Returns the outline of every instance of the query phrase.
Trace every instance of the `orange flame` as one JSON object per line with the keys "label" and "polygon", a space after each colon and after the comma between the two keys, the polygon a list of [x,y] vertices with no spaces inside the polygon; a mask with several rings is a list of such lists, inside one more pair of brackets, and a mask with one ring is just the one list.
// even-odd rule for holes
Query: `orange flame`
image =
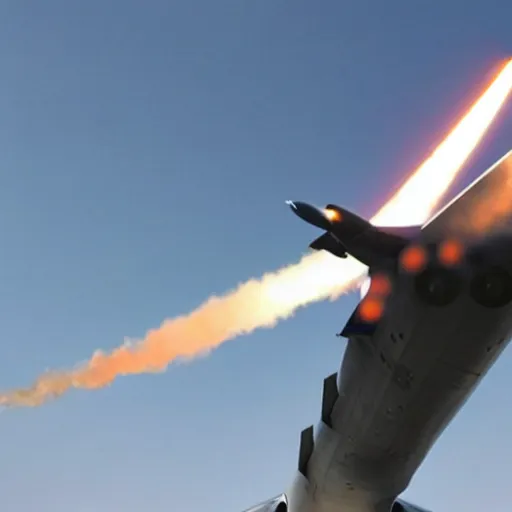
{"label": "orange flame", "polygon": [[457,240],[447,240],[440,244],[438,252],[438,256],[441,263],[447,266],[453,266],[458,264],[462,259],[464,251],[462,244]]}
{"label": "orange flame", "polygon": [[[74,388],[94,389],[109,385],[117,376],[162,371],[175,360],[195,357],[206,353],[228,340],[264,327],[272,327],[280,320],[290,317],[299,307],[328,298],[334,299],[344,292],[351,290],[364,273],[364,266],[351,258],[340,260],[327,253],[321,252],[306,256],[298,263],[249,281],[221,297],[212,297],[190,314],[165,321],[159,328],[149,331],[143,340],[126,343],[109,353],[97,351],[89,361],[70,371],[50,372],[41,375],[31,387],[0,393],[0,404],[7,406],[37,406]],[[504,102],[512,86],[512,61],[510,61],[466,115],[433,153],[416,171],[405,184],[371,221],[377,224],[394,225],[424,223],[484,134]]]}
{"label": "orange flame", "polygon": [[384,274],[376,274],[371,277],[368,294],[373,296],[384,297],[391,293],[391,283],[389,278]]}
{"label": "orange flame", "polygon": [[383,313],[384,309],[384,305],[382,300],[377,298],[369,297],[365,297],[362,301],[358,309],[359,315],[364,322],[370,323],[374,323],[378,321],[381,317]]}
{"label": "orange flame", "polygon": [[512,87],[512,58],[506,64],[488,88],[446,138],[423,163],[393,197],[381,209],[372,220],[375,225],[388,226],[400,226],[406,222],[410,225],[421,224],[426,222],[468,158],[481,140],[490,125],[504,103]]}
{"label": "orange flame", "polygon": [[341,212],[337,211],[338,210],[330,209],[329,208],[324,210],[325,214],[330,221],[335,222],[339,222],[342,220],[342,216]]}
{"label": "orange flame", "polygon": [[400,263],[404,270],[411,273],[416,273],[422,270],[426,266],[427,260],[427,254],[425,248],[416,245],[412,245],[403,250],[400,256]]}

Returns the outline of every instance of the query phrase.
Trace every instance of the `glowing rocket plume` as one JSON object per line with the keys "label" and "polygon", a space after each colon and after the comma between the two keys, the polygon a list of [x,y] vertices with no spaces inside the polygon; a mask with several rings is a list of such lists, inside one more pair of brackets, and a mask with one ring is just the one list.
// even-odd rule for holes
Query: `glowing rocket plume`
{"label": "glowing rocket plume", "polygon": [[[327,253],[321,252],[307,255],[297,263],[249,281],[221,297],[212,297],[190,314],[166,321],[157,329],[149,331],[143,340],[128,342],[109,353],[97,351],[88,362],[70,371],[44,373],[30,388],[15,390],[0,394],[0,406],[37,406],[74,388],[94,389],[109,385],[117,376],[150,372],[164,371],[170,363],[181,358],[191,358],[206,353],[228,340],[242,334],[248,334],[258,328],[274,326],[279,320],[289,317],[300,307],[316,301],[335,298],[352,288],[360,279],[365,267],[352,258],[340,260]],[[371,221],[378,225],[420,224],[425,222],[487,130],[512,88],[512,59],[505,66],[489,87],[460,122],[432,154],[415,172],[405,184]]]}

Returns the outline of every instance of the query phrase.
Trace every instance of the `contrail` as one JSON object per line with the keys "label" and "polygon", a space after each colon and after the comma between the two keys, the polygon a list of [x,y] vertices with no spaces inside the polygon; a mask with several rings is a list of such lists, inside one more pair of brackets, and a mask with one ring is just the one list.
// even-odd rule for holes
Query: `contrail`
{"label": "contrail", "polygon": [[[207,353],[221,344],[242,334],[248,334],[259,328],[272,328],[278,321],[292,316],[299,307],[328,298],[333,299],[350,290],[359,282],[365,270],[364,266],[352,258],[338,259],[327,253],[321,252],[307,255],[297,263],[248,281],[222,296],[211,297],[190,314],[167,320],[158,328],[149,331],[143,339],[126,342],[109,353],[98,351],[86,362],[71,370],[44,373],[28,388],[12,390],[0,394],[0,406],[37,406],[74,388],[91,389],[101,388],[113,382],[117,376],[164,371],[173,361],[193,358]],[[399,191],[371,220],[376,225],[422,224],[427,220],[483,136],[504,103],[512,87],[512,60],[509,60],[488,88],[428,159],[417,169]]]}

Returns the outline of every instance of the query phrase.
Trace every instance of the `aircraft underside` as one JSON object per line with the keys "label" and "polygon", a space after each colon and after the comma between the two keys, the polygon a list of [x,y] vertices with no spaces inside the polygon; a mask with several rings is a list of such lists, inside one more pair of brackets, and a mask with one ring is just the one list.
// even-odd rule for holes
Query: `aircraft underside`
{"label": "aircraft underside", "polygon": [[[291,203],[305,220],[311,219],[333,236],[324,250],[339,245],[333,252],[356,254],[368,262],[371,281],[368,291],[341,332],[348,341],[340,371],[325,379],[320,422],[316,428],[308,427],[301,434],[297,474],[287,494],[249,510],[275,512],[421,512],[426,510],[398,499],[437,439],[505,348],[512,333],[512,231],[508,220],[477,236],[461,228],[461,219],[468,219],[490,190],[512,181],[512,151],[418,232],[410,231],[412,239],[400,233],[365,225],[362,219],[330,204],[338,212],[321,218],[322,212],[304,208],[302,203]],[[342,224],[355,218],[352,228]],[[386,250],[378,249],[389,240]]]}

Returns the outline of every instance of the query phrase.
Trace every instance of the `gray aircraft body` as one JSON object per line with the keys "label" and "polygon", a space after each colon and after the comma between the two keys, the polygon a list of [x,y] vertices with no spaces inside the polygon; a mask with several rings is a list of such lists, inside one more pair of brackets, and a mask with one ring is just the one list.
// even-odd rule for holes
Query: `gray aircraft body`
{"label": "gray aircraft body", "polygon": [[300,202],[289,202],[293,212],[327,232],[310,245],[316,250],[326,250],[339,257],[353,256],[368,266],[369,288],[340,334],[348,340],[340,371],[324,379],[321,420],[317,428],[309,427],[301,433],[297,474],[288,492],[249,510],[255,512],[427,512],[399,498],[433,445],[504,349],[512,333],[512,232],[509,215],[512,211],[512,150],[421,228],[388,228],[376,227],[352,213],[334,205],[321,209]]}

